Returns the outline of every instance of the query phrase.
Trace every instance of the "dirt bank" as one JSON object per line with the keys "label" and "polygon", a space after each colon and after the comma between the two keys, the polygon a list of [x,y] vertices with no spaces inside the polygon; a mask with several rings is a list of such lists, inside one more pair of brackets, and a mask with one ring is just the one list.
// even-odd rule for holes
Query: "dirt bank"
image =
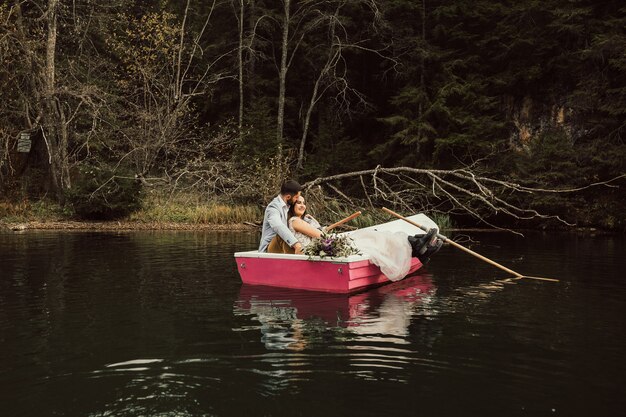
{"label": "dirt bank", "polygon": [[0,228],[16,231],[27,230],[73,230],[96,231],[122,231],[145,230],[184,230],[193,231],[197,230],[252,231],[258,230],[258,226],[251,224],[197,224],[175,223],[151,222],[138,222],[120,221],[98,222],[70,221],[48,221],[44,222],[36,221],[13,223],[0,221]]}

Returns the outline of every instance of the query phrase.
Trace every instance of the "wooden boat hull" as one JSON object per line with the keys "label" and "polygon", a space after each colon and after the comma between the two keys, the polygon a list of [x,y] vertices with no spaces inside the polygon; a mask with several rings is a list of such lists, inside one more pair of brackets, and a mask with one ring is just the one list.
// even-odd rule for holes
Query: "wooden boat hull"
{"label": "wooden boat hull", "polygon": [[[381,271],[379,267],[373,264],[366,258],[359,256],[331,260],[323,259],[310,260],[304,255],[290,255],[260,254],[254,250],[249,252],[239,252],[235,254],[238,270],[243,283],[249,284],[339,293],[350,293],[391,282]],[[413,273],[423,266],[418,259],[413,258],[409,274]]]}

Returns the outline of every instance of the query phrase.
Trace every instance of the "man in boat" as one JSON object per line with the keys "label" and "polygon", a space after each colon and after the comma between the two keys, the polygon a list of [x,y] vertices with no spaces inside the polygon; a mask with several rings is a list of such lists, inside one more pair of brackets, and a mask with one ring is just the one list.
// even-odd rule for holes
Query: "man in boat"
{"label": "man in boat", "polygon": [[297,182],[293,180],[288,180],[283,183],[281,187],[280,194],[271,201],[266,208],[262,228],[262,233],[258,252],[281,253],[294,253],[298,254],[302,253],[302,245],[289,229],[287,223],[287,219],[289,207],[296,201],[301,194],[302,186]]}

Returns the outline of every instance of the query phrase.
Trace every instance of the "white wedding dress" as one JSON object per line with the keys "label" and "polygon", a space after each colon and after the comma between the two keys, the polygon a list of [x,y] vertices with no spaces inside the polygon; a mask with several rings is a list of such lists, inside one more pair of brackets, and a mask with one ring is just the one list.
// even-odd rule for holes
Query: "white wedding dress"
{"label": "white wedding dress", "polygon": [[[380,267],[381,271],[392,281],[397,281],[403,279],[408,273],[410,269],[412,260],[412,248],[408,240],[408,235],[402,231],[393,232],[374,230],[367,228],[354,231],[349,233],[349,237],[353,240],[355,246],[364,254],[368,255],[372,263]],[[295,230],[293,226],[293,221],[298,217],[291,217],[289,221],[288,227],[301,244],[303,248],[312,242],[313,238]],[[307,222],[315,227],[320,224],[312,218],[309,218]]]}
{"label": "white wedding dress", "polygon": [[410,269],[412,260],[412,248],[408,240],[408,235],[403,232],[394,232],[360,229],[350,233],[349,236],[354,242],[355,246],[363,253],[369,255],[371,262],[380,267],[381,271],[392,281],[397,281],[403,279],[408,273]]}
{"label": "white wedding dress", "polygon": [[[289,230],[293,233],[295,238],[301,243],[302,247],[303,248],[310,244],[313,239],[313,238],[309,236],[295,230],[293,226],[293,221],[300,218],[295,216],[290,218],[288,222],[288,226]],[[315,223],[319,225],[319,224],[316,220]],[[317,227],[315,226],[313,225],[313,227]]]}

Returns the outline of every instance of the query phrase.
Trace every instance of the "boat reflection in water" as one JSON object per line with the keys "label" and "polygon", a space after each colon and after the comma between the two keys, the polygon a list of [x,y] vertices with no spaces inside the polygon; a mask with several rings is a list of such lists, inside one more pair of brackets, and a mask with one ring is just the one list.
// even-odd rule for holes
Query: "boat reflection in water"
{"label": "boat reflection in water", "polygon": [[[411,317],[420,314],[420,310],[427,310],[434,297],[436,289],[431,280],[430,275],[422,274],[364,292],[351,295],[315,292],[244,284],[241,288],[239,297],[234,307],[234,314],[238,316],[250,316],[261,325],[252,327],[260,329],[265,347],[270,350],[301,350],[318,342],[328,341],[328,332],[332,333],[333,339],[376,341],[398,344],[407,344]],[[250,330],[249,326],[235,330]]]}

